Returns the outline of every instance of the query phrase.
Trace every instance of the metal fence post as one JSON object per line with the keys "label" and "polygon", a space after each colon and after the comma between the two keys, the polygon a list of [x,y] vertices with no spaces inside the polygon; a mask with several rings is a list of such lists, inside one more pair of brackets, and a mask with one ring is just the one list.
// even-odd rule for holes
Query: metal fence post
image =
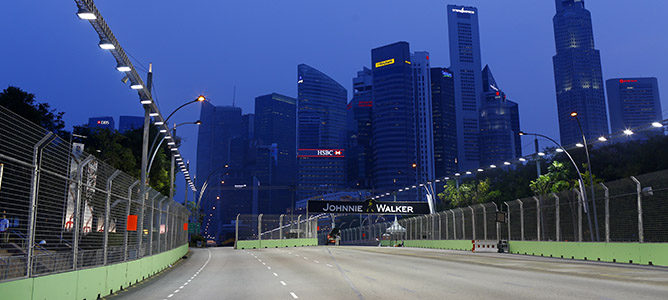
{"label": "metal fence post", "polygon": [[149,228],[150,226],[149,237],[149,255],[153,255],[153,236],[155,229],[154,231],[155,204],[156,198],[162,194],[158,193],[157,194],[157,195],[152,198],[151,201],[151,212],[150,223]]}
{"label": "metal fence post", "polygon": [[301,234],[300,229],[301,215],[298,215],[297,222],[297,238],[300,238]]}
{"label": "metal fence post", "polygon": [[605,239],[608,244],[610,241],[610,236],[609,209],[609,189],[602,183],[600,183],[600,184],[604,190],[604,195],[605,223]]}
{"label": "metal fence post", "polygon": [[483,230],[484,240],[486,240],[488,239],[487,230],[487,217],[486,208],[484,204],[480,204],[478,205],[482,207],[483,215]]}
{"label": "metal fence post", "polygon": [[519,199],[517,200],[515,200],[519,203],[520,211],[520,229],[521,239],[523,242],[525,237],[524,232],[524,217],[523,202]]}
{"label": "metal fence post", "polygon": [[450,210],[452,214],[452,218],[453,234],[453,239],[455,240],[457,239],[456,228],[457,227],[456,224],[455,212],[454,210]]}
{"label": "metal fence post", "polygon": [[283,231],[282,226],[283,228],[283,222],[284,214],[281,214],[279,217],[279,239],[283,239]]}
{"label": "metal fence post", "polygon": [[637,203],[637,210],[638,228],[638,232],[639,242],[642,243],[644,242],[644,230],[643,221],[642,198],[642,188],[641,184],[637,178],[633,176],[629,177],[636,183]]}
{"label": "metal fence post", "polygon": [[127,200],[128,200],[127,204],[125,218],[126,216],[126,227],[124,233],[124,257],[123,261],[127,261],[128,257],[128,245],[129,241],[128,238],[127,223],[127,219],[130,214],[131,210],[132,194],[132,189],[138,185],[140,181],[136,180],[128,189],[128,196]]}
{"label": "metal fence post", "polygon": [[472,218],[472,239],[475,240],[476,238],[476,227],[475,216],[475,212],[472,206],[467,207],[471,210]]}
{"label": "metal fence post", "polygon": [[172,202],[171,204],[171,201],[167,203],[167,204],[165,212],[165,227],[166,233],[165,231],[164,247],[164,251],[170,250],[168,247],[168,243],[171,238],[170,237],[172,231],[169,229],[172,225],[169,219],[170,209]]}
{"label": "metal fence post", "polygon": [[235,224],[235,234],[234,249],[237,249],[237,243],[239,239],[239,218],[240,214],[237,214]]}
{"label": "metal fence post", "polygon": [[442,234],[442,230],[441,217],[441,213],[443,212],[439,212],[438,214],[437,212],[438,220],[438,240],[439,240],[443,239]]}
{"label": "metal fence post", "polygon": [[263,214],[259,214],[258,217],[258,240],[261,240],[262,230],[262,218]]}
{"label": "metal fence post", "polygon": [[82,189],[83,181],[82,183],[83,172],[83,168],[95,158],[91,155],[90,155],[80,163],[77,170],[77,194],[75,198],[74,217],[75,221],[73,230],[74,235],[73,240],[73,268],[75,271],[78,267],[78,260],[79,236],[81,224],[80,215],[81,199]]}
{"label": "metal fence post", "polygon": [[556,236],[556,241],[560,241],[560,200],[557,194],[555,193],[551,193],[555,199],[555,216],[556,222],[555,220]]}
{"label": "metal fence post", "polygon": [[30,197],[30,202],[28,220],[28,251],[26,261],[26,276],[29,277],[32,275],[32,270],[34,246],[36,219],[36,214],[40,173],[42,150],[51,140],[53,137],[53,132],[49,132],[33,146],[33,168],[31,176]]}
{"label": "metal fence post", "polygon": [[537,226],[536,224],[537,234],[537,241],[541,241],[541,229],[540,222],[541,212],[540,201],[537,196],[533,196],[533,198],[536,202],[536,218]]}
{"label": "metal fence post", "polygon": [[500,211],[498,209],[498,208],[497,204],[494,202],[490,202],[494,205],[495,209],[495,223],[496,235],[496,239],[497,241],[500,240],[500,226],[499,222],[496,221],[496,212]]}
{"label": "metal fence post", "polygon": [[512,240],[511,239],[511,217],[510,208],[508,202],[504,202],[504,203],[507,207],[507,225],[508,241]]}
{"label": "metal fence post", "polygon": [[448,240],[449,238],[448,214],[448,211],[444,211],[443,214],[444,212],[445,229],[445,239]]}
{"label": "metal fence post", "polygon": [[[578,222],[577,226],[578,234],[578,241],[582,242],[582,212],[583,200],[579,200],[578,201]],[[584,199],[581,194],[578,190],[574,188],[573,191],[577,194],[578,198],[579,199]]]}
{"label": "metal fence post", "polygon": [[112,189],[113,180],[122,172],[117,169],[107,180],[106,190],[107,194],[105,208],[104,230],[103,237],[103,265],[107,265],[108,257],[108,241],[109,225],[110,205]]}

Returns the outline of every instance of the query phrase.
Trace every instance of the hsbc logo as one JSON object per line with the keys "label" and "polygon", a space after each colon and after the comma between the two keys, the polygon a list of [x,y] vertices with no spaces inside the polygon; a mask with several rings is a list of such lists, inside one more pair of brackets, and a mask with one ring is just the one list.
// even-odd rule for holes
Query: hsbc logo
{"label": "hsbc logo", "polygon": [[336,158],[344,157],[344,150],[342,149],[299,149],[298,152],[298,157],[333,157],[338,157]]}

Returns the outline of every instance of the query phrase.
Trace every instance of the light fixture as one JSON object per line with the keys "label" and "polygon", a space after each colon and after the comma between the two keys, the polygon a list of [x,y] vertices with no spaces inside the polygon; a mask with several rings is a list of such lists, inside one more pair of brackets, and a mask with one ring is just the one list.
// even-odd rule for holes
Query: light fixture
{"label": "light fixture", "polygon": [[435,182],[438,183],[442,181],[440,179],[436,179]]}
{"label": "light fixture", "polygon": [[602,136],[597,139],[602,142],[606,142],[608,139],[606,137]]}
{"label": "light fixture", "polygon": [[510,165],[511,163],[506,161],[505,163],[504,161],[504,165]]}
{"label": "light fixture", "polygon": [[560,148],[556,148],[555,151],[560,153],[563,152],[564,152],[564,150]]}
{"label": "light fixture", "polygon": [[466,171],[465,174],[470,175],[473,173],[469,171]]}
{"label": "light fixture", "polygon": [[173,156],[177,157],[180,157],[180,154],[176,154]]}
{"label": "light fixture", "polygon": [[167,131],[167,129],[163,129],[165,128],[161,129],[160,128],[160,133],[166,133]]}
{"label": "light fixture", "polygon": [[479,172],[483,172],[484,170],[480,168],[476,170]]}
{"label": "light fixture", "polygon": [[449,177],[445,177],[444,180],[449,180],[450,178]]}
{"label": "light fixture", "polygon": [[155,120],[154,125],[159,126],[164,125],[164,121],[156,121]]}
{"label": "light fixture", "polygon": [[139,84],[133,84],[129,87],[134,90],[138,90],[143,89],[143,85]]}
{"label": "light fixture", "polygon": [[521,130],[518,134],[518,135],[522,136],[526,134],[522,131]]}
{"label": "light fixture", "polygon": [[578,113],[574,111],[570,113],[570,116],[573,117],[577,117],[578,115]]}
{"label": "light fixture", "polygon": [[659,128],[663,127],[663,124],[660,122],[653,122],[652,125],[654,127]]}
{"label": "light fixture", "polygon": [[199,95],[201,96],[198,96],[196,100],[200,102],[202,102],[206,100],[206,99],[203,95]]}
{"label": "light fixture", "polygon": [[460,176],[462,174],[458,173],[453,174],[456,176]]}
{"label": "light fixture", "polygon": [[633,131],[629,129],[626,129],[622,132],[626,135],[631,135],[635,133]]}
{"label": "light fixture", "polygon": [[519,157],[519,161],[524,162],[526,161],[526,159],[521,157],[520,159]]}
{"label": "light fixture", "polygon": [[128,72],[132,70],[130,66],[122,65],[118,64],[120,65],[117,65],[116,69],[121,72]]}
{"label": "light fixture", "polygon": [[412,188],[416,188],[418,186],[413,185]]}
{"label": "light fixture", "polygon": [[107,50],[111,50],[115,49],[115,46],[110,41],[106,39],[101,39],[103,40],[100,40],[99,44],[98,44],[101,49]]}
{"label": "light fixture", "polygon": [[174,151],[178,151],[178,148],[172,148],[169,150]]}
{"label": "light fixture", "polygon": [[538,154],[537,152],[538,156],[543,156],[547,155],[543,152],[538,152]]}
{"label": "light fixture", "polygon": [[496,168],[497,166],[493,164],[489,166],[491,167],[489,168]]}
{"label": "light fixture", "polygon": [[166,139],[172,139],[172,137],[168,135],[167,135],[163,138]]}
{"label": "light fixture", "polygon": [[141,100],[140,103],[144,105],[148,105],[152,104],[152,100],[148,99],[144,99],[146,100]]}
{"label": "light fixture", "polygon": [[149,113],[150,118],[151,117],[155,117],[160,115],[160,114],[156,112],[153,112]]}
{"label": "light fixture", "polygon": [[97,19],[96,15],[87,9],[85,8],[79,8],[77,15],[81,20],[93,20]]}
{"label": "light fixture", "polygon": [[581,148],[585,146],[581,143],[576,143],[576,147],[577,147]]}
{"label": "light fixture", "polygon": [[200,120],[198,120],[194,122],[194,124],[199,125],[203,124],[202,123],[202,121]]}

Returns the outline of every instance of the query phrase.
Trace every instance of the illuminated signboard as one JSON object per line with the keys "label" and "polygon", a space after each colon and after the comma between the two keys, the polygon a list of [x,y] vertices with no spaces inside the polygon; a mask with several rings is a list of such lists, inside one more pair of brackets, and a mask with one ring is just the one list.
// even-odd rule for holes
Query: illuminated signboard
{"label": "illuminated signboard", "polygon": [[465,14],[475,14],[475,11],[467,10],[463,7],[459,9],[452,9],[453,13],[454,12]]}
{"label": "illuminated signboard", "polygon": [[622,83],[629,83],[638,82],[638,80],[630,80],[620,79],[619,82]]}
{"label": "illuminated signboard", "polygon": [[395,63],[395,59],[393,58],[391,59],[390,59],[382,61],[376,63],[375,66],[377,68],[393,64]]}
{"label": "illuminated signboard", "polygon": [[410,64],[411,64],[411,62],[406,60],[405,63]]}
{"label": "illuminated signboard", "polygon": [[97,123],[99,125],[109,125],[110,123],[110,121],[106,120],[98,120]]}
{"label": "illuminated signboard", "polygon": [[359,107],[372,107],[373,105],[373,101],[359,101],[358,104]]}
{"label": "illuminated signboard", "polygon": [[298,157],[302,157],[325,158],[341,158],[345,157],[344,154],[344,149],[298,149]]}
{"label": "illuminated signboard", "polygon": [[444,70],[442,70],[442,76],[448,78],[452,78],[453,74],[452,76],[452,73],[450,73]]}

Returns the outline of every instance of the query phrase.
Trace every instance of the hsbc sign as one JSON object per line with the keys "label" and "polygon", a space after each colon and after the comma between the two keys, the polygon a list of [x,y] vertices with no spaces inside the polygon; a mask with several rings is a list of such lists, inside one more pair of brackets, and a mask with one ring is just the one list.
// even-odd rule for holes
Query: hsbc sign
{"label": "hsbc sign", "polygon": [[345,157],[344,153],[344,149],[299,149],[298,152],[298,157],[310,157],[325,158],[330,157],[341,158]]}

